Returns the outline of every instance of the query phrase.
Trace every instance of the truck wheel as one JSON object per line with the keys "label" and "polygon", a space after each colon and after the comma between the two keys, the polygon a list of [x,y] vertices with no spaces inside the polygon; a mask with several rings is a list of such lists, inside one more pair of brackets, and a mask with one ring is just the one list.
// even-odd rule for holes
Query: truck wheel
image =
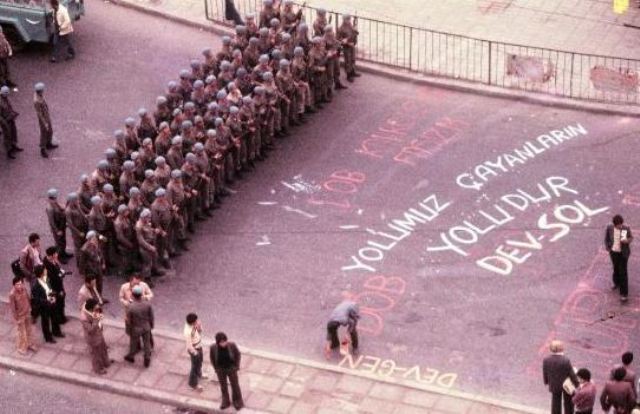
{"label": "truck wheel", "polygon": [[14,26],[7,26],[3,25],[2,27],[4,34],[11,46],[14,51],[19,51],[23,49],[26,45],[25,41],[17,30]]}

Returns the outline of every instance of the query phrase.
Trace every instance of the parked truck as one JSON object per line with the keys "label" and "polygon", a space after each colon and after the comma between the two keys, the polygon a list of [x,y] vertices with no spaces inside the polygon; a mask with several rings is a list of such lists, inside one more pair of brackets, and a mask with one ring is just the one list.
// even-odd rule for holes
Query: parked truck
{"label": "parked truck", "polygon": [[[29,42],[39,42],[48,43],[52,37],[54,28],[53,19],[53,13],[48,0],[0,0],[0,24],[6,37],[15,49],[19,49]],[[67,7],[70,18],[74,21],[79,19],[81,15],[84,15],[84,0],[60,0],[60,3]]]}

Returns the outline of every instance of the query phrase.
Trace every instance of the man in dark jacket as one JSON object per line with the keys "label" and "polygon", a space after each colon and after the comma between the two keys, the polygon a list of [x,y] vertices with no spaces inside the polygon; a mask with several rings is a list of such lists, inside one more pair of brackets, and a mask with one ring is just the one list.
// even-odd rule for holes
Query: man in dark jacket
{"label": "man in dark jacket", "polygon": [[235,343],[228,341],[226,334],[222,332],[218,332],[215,336],[215,342],[210,349],[210,360],[217,375],[221,390],[222,400],[220,407],[221,410],[228,408],[231,405],[229,396],[228,385],[228,381],[232,389],[232,399],[234,407],[239,411],[244,405],[242,395],[238,379],[238,371],[240,367],[241,358],[241,354]]}
{"label": "man in dark jacket", "polygon": [[627,265],[630,254],[630,244],[633,239],[629,226],[623,225],[624,221],[622,215],[614,215],[612,223],[607,226],[604,243],[606,249],[609,253],[613,267],[613,288],[614,290],[619,288],[622,302],[628,301],[628,284]]}
{"label": "man in dark jacket", "polygon": [[607,413],[612,407],[615,414],[629,414],[635,405],[634,394],[631,384],[625,380],[626,374],[626,369],[623,367],[619,367],[614,370],[613,376],[613,380],[606,383],[601,394],[600,401],[603,410]]}
{"label": "man in dark jacket", "polygon": [[152,308],[150,302],[146,300],[142,300],[143,291],[141,286],[135,286],[132,290],[133,300],[126,309],[126,318],[131,331],[129,353],[124,358],[127,362],[134,363],[134,356],[140,351],[140,340],[142,338],[144,354],[144,367],[150,366],[151,349],[151,332],[154,327],[154,317]]}
{"label": "man in dark jacket", "polygon": [[552,396],[551,414],[562,414],[562,401],[564,398],[564,414],[573,414],[574,412],[571,396],[563,389],[563,384],[569,377],[575,387],[578,383],[577,378],[570,361],[564,354],[564,346],[562,342],[557,340],[553,340],[550,345],[550,355],[543,359],[543,376],[544,384],[547,385]]}
{"label": "man in dark jacket", "polygon": [[54,245],[46,249],[46,256],[43,261],[43,263],[47,271],[49,284],[55,296],[54,312],[53,315],[59,324],[63,324],[67,322],[67,318],[65,314],[65,305],[66,293],[64,287],[64,277],[66,276],[66,272],[61,267],[58,250]]}
{"label": "man in dark jacket", "polygon": [[64,337],[60,329],[60,325],[54,316],[56,299],[55,295],[47,279],[47,271],[43,265],[35,265],[34,272],[37,279],[32,288],[32,307],[41,318],[42,331],[46,342],[52,343],[56,342],[53,337]]}

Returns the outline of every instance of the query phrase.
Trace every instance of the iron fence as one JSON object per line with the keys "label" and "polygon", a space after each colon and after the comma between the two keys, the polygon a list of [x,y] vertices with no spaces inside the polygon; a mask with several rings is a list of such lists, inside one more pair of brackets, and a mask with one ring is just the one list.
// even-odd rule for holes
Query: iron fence
{"label": "iron fence", "polygon": [[[408,26],[361,16],[356,19],[359,33],[357,52],[359,59],[413,72],[514,89],[543,93],[563,97],[620,104],[640,104],[640,60],[541,48],[482,39]],[[225,18],[225,0],[205,0],[206,19],[224,24],[231,25]],[[251,13],[259,14],[261,0],[235,0],[235,6],[241,16]],[[303,4],[303,16],[305,21],[311,23],[315,20],[317,9]],[[337,28],[341,20],[341,13],[327,10],[327,19]]]}

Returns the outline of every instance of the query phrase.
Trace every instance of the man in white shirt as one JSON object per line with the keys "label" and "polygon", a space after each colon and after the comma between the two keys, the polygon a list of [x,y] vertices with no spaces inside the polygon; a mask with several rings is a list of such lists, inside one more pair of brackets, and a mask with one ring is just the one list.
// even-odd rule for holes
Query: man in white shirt
{"label": "man in white shirt", "polygon": [[54,22],[54,27],[53,52],[49,62],[56,63],[60,49],[65,48],[67,53],[66,60],[73,59],[75,56],[75,51],[71,42],[71,35],[73,32],[73,28],[69,14],[67,9],[64,5],[60,4],[58,0],[50,0],[50,3],[53,10]]}
{"label": "man in white shirt", "polygon": [[183,333],[186,343],[186,348],[191,360],[191,366],[188,383],[191,388],[200,392],[204,389],[198,382],[200,378],[206,378],[206,376],[202,374],[203,354],[202,343],[202,328],[198,316],[194,313],[189,313],[186,317],[186,323],[184,327]]}
{"label": "man in white shirt", "polygon": [[622,215],[614,215],[612,223],[608,225],[605,234],[605,238],[604,242],[606,250],[609,252],[613,268],[613,290],[619,289],[622,303],[628,301],[628,282],[627,265],[630,254],[630,245],[633,239],[630,227],[624,224]]}

